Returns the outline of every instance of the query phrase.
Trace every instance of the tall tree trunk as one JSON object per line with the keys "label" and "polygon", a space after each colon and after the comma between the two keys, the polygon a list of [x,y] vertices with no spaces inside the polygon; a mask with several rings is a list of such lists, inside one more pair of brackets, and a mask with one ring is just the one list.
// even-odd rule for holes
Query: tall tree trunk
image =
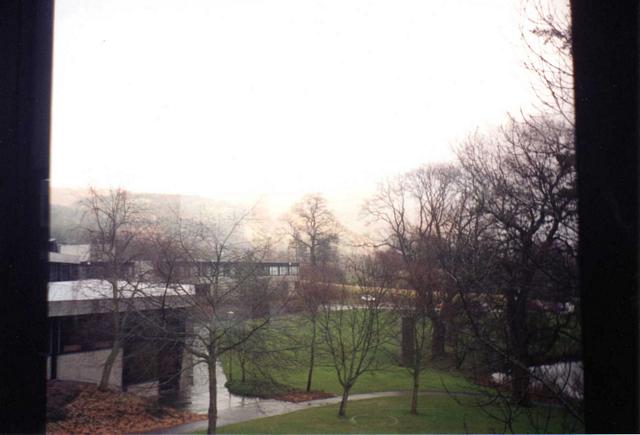
{"label": "tall tree trunk", "polygon": [[402,331],[400,364],[405,367],[410,367],[415,362],[416,334],[416,321],[415,317],[409,316],[404,316],[402,319]]}
{"label": "tall tree trunk", "polygon": [[244,354],[245,353],[241,353],[242,357],[240,358],[241,378],[241,382],[243,382],[243,384],[246,380],[246,358]]}
{"label": "tall tree trunk", "polygon": [[416,351],[416,355],[413,370],[413,386],[412,391],[411,410],[411,414],[416,415],[417,413],[418,394],[419,390],[421,367],[420,355]]}
{"label": "tall tree trunk", "polygon": [[446,324],[441,320],[440,315],[436,315],[431,318],[433,328],[432,332],[431,351],[431,358],[434,359],[442,357],[445,355]]}
{"label": "tall tree trunk", "polygon": [[350,387],[343,387],[343,391],[342,398],[339,409],[338,416],[343,417],[345,417],[346,413],[346,407],[348,399]]}
{"label": "tall tree trunk", "polygon": [[312,266],[316,266],[316,258],[315,241],[313,238],[311,241],[311,245],[309,249],[309,261],[311,265]]}
{"label": "tall tree trunk", "polygon": [[511,363],[511,401],[515,404],[526,407],[529,403],[529,390],[530,376],[528,368],[529,362],[529,357],[527,335],[527,298],[525,292],[521,291],[519,297],[512,294],[507,299],[507,318],[509,329],[509,338],[513,361]]}
{"label": "tall tree trunk", "polygon": [[511,372],[512,376],[511,383],[511,401],[515,404],[526,407],[529,403],[529,394],[530,374],[528,368],[529,363],[528,348],[524,336],[525,330],[523,325],[521,325],[521,320],[516,320],[514,323],[511,340],[511,346],[514,360],[511,364]]}
{"label": "tall tree trunk", "polygon": [[[101,379],[98,389],[101,391],[107,391],[112,369],[123,344],[122,339],[123,326],[121,322],[120,304],[118,291],[117,274],[112,274],[114,276],[110,280],[112,301],[111,299],[112,309],[111,319],[112,321],[113,345],[103,367]],[[115,272],[117,273],[117,266]]]}
{"label": "tall tree trunk", "polygon": [[105,391],[108,389],[109,383],[110,378],[113,366],[120,352],[122,347],[122,343],[120,337],[116,337],[114,340],[113,345],[103,367],[101,379],[98,389],[101,391]]}
{"label": "tall tree trunk", "polygon": [[210,357],[208,362],[209,394],[208,423],[207,432],[209,434],[216,434],[217,414],[217,387],[216,364],[216,358],[211,356]]}
{"label": "tall tree trunk", "polygon": [[514,363],[511,367],[512,369],[512,383],[511,402],[520,406],[528,406],[530,402],[529,391],[530,375],[528,369]]}
{"label": "tall tree trunk", "polygon": [[312,323],[312,334],[310,348],[310,357],[308,374],[306,387],[306,391],[311,392],[312,378],[314,368],[315,358],[315,346],[317,331],[317,319],[313,316]]}

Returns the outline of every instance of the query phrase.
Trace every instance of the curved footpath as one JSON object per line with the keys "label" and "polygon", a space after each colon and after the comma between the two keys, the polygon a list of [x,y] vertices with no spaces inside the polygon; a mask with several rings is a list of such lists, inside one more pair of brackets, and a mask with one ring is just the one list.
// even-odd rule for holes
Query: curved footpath
{"label": "curved footpath", "polygon": [[[339,403],[341,399],[340,395],[332,398],[313,400],[299,403],[285,402],[279,400],[267,399],[261,400],[251,404],[222,410],[219,412],[217,426],[219,427],[231,424],[238,423],[261,418],[285,414],[311,408]],[[202,420],[168,428],[158,430],[146,433],[165,434],[184,434],[206,430],[208,424],[206,420]],[[403,390],[398,391],[391,391],[371,393],[356,394],[349,396],[349,401],[361,400],[386,397],[394,397],[406,395],[411,391]],[[465,392],[422,391],[419,395],[444,395],[467,396],[476,396],[481,393]]]}

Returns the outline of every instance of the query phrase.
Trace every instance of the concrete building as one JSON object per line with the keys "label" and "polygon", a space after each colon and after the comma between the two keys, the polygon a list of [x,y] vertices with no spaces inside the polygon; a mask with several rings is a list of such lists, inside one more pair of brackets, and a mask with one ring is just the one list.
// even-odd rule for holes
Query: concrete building
{"label": "concrete building", "polygon": [[[95,383],[100,382],[103,367],[113,345],[112,326],[113,314],[112,287],[109,282],[97,279],[50,282],[48,288],[49,354],[47,360],[47,379],[72,380]],[[124,345],[115,362],[111,373],[110,384],[115,388],[142,390],[154,395],[165,389],[174,389],[180,387],[184,354],[178,343],[146,338],[160,336],[151,332],[141,334],[136,329],[149,324],[149,317],[163,315],[171,319],[171,327],[178,333],[186,327],[189,299],[184,298],[184,291],[194,293],[194,286],[182,286],[181,293],[163,295],[167,289],[146,284],[141,296],[136,296],[131,288],[131,294],[124,296],[129,300],[119,308],[122,313],[128,310],[130,330]],[[163,298],[165,310],[159,312],[157,298]],[[121,281],[117,286],[127,292],[127,282]],[[141,316],[145,317],[145,322],[138,321]]]}
{"label": "concrete building", "polygon": [[[161,338],[169,329],[174,337],[193,328],[190,318],[193,299],[202,285],[200,277],[214,267],[209,261],[177,264],[181,284],[174,289],[158,283],[118,281],[117,288],[126,303],[120,304],[119,311],[129,317],[124,345],[112,368],[110,382],[112,387],[156,396],[164,390],[180,390],[191,381],[187,368],[191,367],[191,358],[178,340]],[[51,240],[49,259],[48,310],[49,344],[47,363],[47,379],[71,380],[95,383],[100,383],[103,367],[113,347],[113,287],[109,281],[100,279],[102,265],[96,261],[91,261],[89,245],[59,245]],[[298,271],[298,264],[286,262],[256,263],[261,275],[291,282],[291,289]],[[222,268],[223,276],[231,276],[236,263],[224,263],[214,266]],[[164,330],[153,330],[153,319],[163,317]],[[131,271],[150,267],[141,263],[128,265]]]}

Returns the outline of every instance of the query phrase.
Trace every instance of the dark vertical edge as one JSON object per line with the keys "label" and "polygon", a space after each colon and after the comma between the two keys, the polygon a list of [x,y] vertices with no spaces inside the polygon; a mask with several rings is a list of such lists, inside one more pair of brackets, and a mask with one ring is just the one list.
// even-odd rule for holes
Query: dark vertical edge
{"label": "dark vertical edge", "polygon": [[576,136],[580,223],[580,277],[583,325],[583,345],[585,376],[585,407],[586,431],[593,432],[638,433],[638,327],[638,147],[638,56],[637,49],[638,1],[583,1],[575,0],[571,3],[575,77],[576,81]]}
{"label": "dark vertical edge", "polygon": [[47,249],[49,214],[49,153],[53,23],[53,2],[49,0],[7,0],[0,3],[0,63],[2,74],[0,82],[0,195],[2,202],[0,209],[0,275],[0,332],[2,339],[0,370],[0,433],[42,433],[45,428],[47,328]]}

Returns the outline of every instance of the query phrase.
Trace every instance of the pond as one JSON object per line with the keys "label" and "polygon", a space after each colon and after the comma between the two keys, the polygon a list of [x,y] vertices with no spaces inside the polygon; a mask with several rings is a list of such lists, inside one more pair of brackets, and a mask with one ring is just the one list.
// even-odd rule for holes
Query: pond
{"label": "pond", "polygon": [[[547,365],[533,366],[529,368],[532,378],[531,385],[532,387],[541,386],[542,382],[536,379],[542,379],[553,384],[566,396],[578,399],[583,399],[583,366],[581,361],[566,361]],[[508,374],[497,372],[492,374],[492,380],[496,383],[503,383],[508,382],[510,378]]]}

